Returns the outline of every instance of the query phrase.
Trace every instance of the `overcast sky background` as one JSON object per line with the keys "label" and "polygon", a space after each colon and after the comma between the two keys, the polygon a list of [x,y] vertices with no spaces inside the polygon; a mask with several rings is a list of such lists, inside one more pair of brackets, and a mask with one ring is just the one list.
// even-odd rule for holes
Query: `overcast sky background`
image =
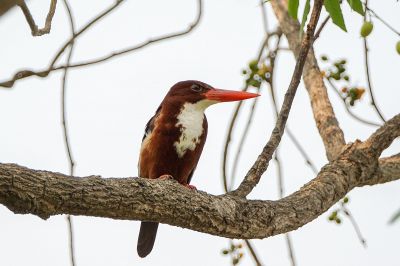
{"label": "overcast sky background", "polygon": [[[205,1],[203,18],[198,28],[189,36],[160,43],[131,54],[95,66],[70,71],[67,96],[68,121],[73,154],[76,162],[76,174],[80,176],[98,174],[107,177],[136,176],[139,149],[145,123],[151,117],[170,86],[181,80],[197,79],[219,88],[239,90],[243,84],[242,70],[256,54],[264,36],[259,1],[229,0]],[[389,218],[400,206],[400,181],[388,184],[354,189],[350,194],[350,208],[368,244],[366,249],[360,244],[348,219],[339,226],[327,221],[330,210],[314,221],[291,233],[298,265],[397,265],[400,259],[399,248],[400,222],[391,226],[387,225]],[[45,79],[33,77],[17,82],[12,89],[0,89],[0,163],[15,163],[32,168],[68,173],[68,163],[64,147],[61,123],[61,71]],[[86,217],[74,217],[76,260],[78,265],[229,265],[231,261],[220,253],[229,244],[227,239],[161,224],[153,251],[146,259],[139,259],[136,253],[136,244],[139,222]],[[196,1],[127,1],[113,13],[78,39],[72,61],[94,58],[162,34],[184,29],[193,21],[197,7]],[[31,215],[16,215],[0,205],[0,265],[69,265],[66,216],[52,217],[46,221]],[[0,19],[0,80],[8,79],[20,68],[40,69],[45,68],[57,49],[70,35],[66,13],[61,0],[58,4],[50,35],[33,38],[20,10],[15,9]],[[399,81],[400,58],[394,47],[399,38],[375,19],[375,28],[370,38],[372,79],[378,103],[387,119],[399,113]],[[366,87],[363,62],[362,40],[358,34],[363,19],[344,5],[344,12],[348,34],[329,23],[315,45],[316,55],[326,54],[333,59],[346,58],[353,83]],[[214,194],[221,194],[223,190],[221,180],[221,158],[226,129],[234,107],[232,102],[213,106],[206,111],[209,123],[209,136],[192,183],[199,189]],[[307,93],[301,84],[294,102],[288,123],[319,168],[327,163],[323,146],[313,120]],[[242,178],[263,147],[274,125],[273,109],[268,91],[264,87],[253,126],[250,131],[238,170],[238,176]],[[315,176],[285,135],[280,147],[287,195],[297,190]],[[264,265],[290,265],[284,237],[280,235],[263,240],[252,241]],[[374,128],[360,124],[348,116],[336,95],[329,90],[330,97],[347,141],[363,140],[373,132]],[[86,1],[70,0],[78,28],[114,1]],[[286,51],[280,54],[277,65],[276,85],[280,102],[288,85],[295,62],[291,53]],[[250,197],[257,199],[278,199],[276,166],[272,161],[267,172]],[[400,31],[400,4],[395,1],[374,1],[371,7]],[[38,24],[43,25],[50,1],[28,1],[29,6]],[[379,121],[369,104],[367,94],[353,109],[368,120]],[[400,145],[398,140],[383,154],[390,155],[399,152]],[[270,7],[267,3],[269,23],[271,29],[276,23]],[[254,265],[250,255],[246,252],[241,265]],[[240,117],[239,129],[243,128],[246,115]],[[234,138],[234,148],[240,136],[238,131]],[[249,110],[250,100],[246,105],[245,111]],[[324,11],[320,18],[327,17]]]}

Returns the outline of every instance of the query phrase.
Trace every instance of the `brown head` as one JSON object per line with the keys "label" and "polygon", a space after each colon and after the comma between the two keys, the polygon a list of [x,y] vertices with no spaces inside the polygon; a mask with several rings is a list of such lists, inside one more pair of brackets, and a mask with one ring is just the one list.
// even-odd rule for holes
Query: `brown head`
{"label": "brown head", "polygon": [[186,103],[190,103],[195,104],[199,103],[200,106],[204,107],[204,109],[213,104],[221,102],[237,101],[252,98],[259,96],[259,94],[252,93],[240,91],[236,91],[217,89],[205,83],[198,81],[192,80],[188,80],[179,82],[173,85],[165,97],[163,102],[166,102],[170,105],[182,105]]}

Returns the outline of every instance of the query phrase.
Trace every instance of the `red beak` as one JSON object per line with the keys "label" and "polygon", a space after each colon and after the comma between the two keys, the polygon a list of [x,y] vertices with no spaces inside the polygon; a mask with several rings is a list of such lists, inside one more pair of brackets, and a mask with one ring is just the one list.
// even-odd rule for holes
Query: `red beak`
{"label": "red beak", "polygon": [[217,89],[210,89],[209,91],[205,93],[205,97],[209,100],[211,100],[223,102],[236,101],[243,100],[260,96],[259,94],[246,92],[242,91],[236,91]]}

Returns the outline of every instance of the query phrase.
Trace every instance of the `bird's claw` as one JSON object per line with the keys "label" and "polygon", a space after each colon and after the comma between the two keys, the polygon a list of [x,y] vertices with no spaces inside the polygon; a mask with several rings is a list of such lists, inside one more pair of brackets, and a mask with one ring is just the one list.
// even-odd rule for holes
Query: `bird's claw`
{"label": "bird's claw", "polygon": [[193,190],[197,191],[197,188],[193,185],[187,184],[183,185],[191,190]]}
{"label": "bird's claw", "polygon": [[162,180],[174,180],[173,176],[168,174],[166,174],[159,176],[159,178],[157,179]]}

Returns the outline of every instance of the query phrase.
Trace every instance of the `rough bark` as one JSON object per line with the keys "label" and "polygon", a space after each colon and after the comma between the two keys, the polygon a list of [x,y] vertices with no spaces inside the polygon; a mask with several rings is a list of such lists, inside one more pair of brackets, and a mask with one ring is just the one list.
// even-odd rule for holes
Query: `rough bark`
{"label": "rough bark", "polygon": [[187,228],[202,232],[225,237],[245,239],[254,238],[263,238],[294,230],[312,221],[343,197],[355,187],[382,183],[400,179],[400,156],[396,155],[389,158],[378,160],[382,150],[388,147],[395,138],[400,135],[400,115],[396,115],[364,142],[358,141],[345,147],[339,157],[323,167],[316,178],[291,195],[276,201],[248,200],[226,194],[218,196],[210,195],[204,192],[190,190],[172,181],[162,181],[137,178],[102,178],[98,176],[72,177],[57,173],[33,170],[13,164],[0,164],[0,203],[16,213],[26,214],[31,213],[45,219],[53,215],[61,214],[82,215],[121,219],[154,221]]}

